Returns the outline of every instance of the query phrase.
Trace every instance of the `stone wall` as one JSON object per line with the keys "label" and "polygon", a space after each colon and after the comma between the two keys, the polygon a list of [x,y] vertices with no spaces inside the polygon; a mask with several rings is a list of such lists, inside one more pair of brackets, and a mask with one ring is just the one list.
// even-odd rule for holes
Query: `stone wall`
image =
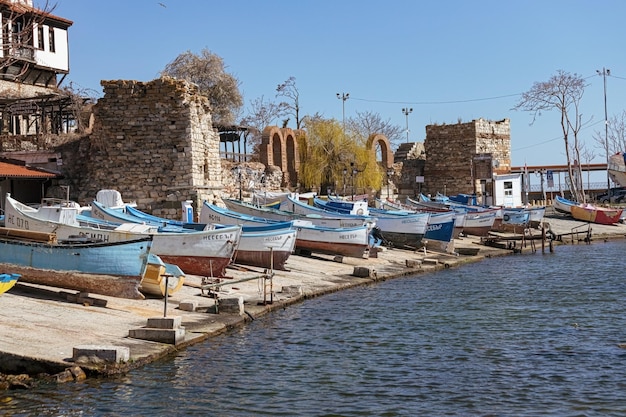
{"label": "stone wall", "polygon": [[493,162],[493,173],[507,173],[510,169],[510,120],[494,121],[479,119],[466,123],[431,125],[426,126],[426,139],[424,143],[426,158],[423,192],[433,195],[438,192],[450,195],[461,193],[471,194],[480,189],[480,183],[481,175],[476,173],[476,168],[482,168],[476,161],[477,156],[485,155],[488,160]]}
{"label": "stone wall", "polygon": [[86,203],[94,199],[98,189],[118,189],[125,201],[136,201],[138,208],[163,217],[180,218],[183,200],[192,200],[195,209],[201,206],[203,200],[217,201],[222,187],[222,169],[219,154],[219,136],[212,126],[210,107],[206,98],[198,94],[196,87],[184,81],[165,77],[148,82],[120,80],[100,82],[104,89],[104,95],[93,108],[95,117],[92,135],[62,147],[64,164],[63,169],[68,181],[77,192],[71,195],[81,203]]}

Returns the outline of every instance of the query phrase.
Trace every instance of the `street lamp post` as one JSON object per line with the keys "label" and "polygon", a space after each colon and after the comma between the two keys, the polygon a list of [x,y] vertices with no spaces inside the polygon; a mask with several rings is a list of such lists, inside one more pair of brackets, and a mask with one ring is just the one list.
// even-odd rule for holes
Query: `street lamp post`
{"label": "street lamp post", "polygon": [[342,116],[343,134],[345,138],[345,103],[348,98],[349,100],[349,93],[338,93],[336,94],[337,98],[342,100]]}
{"label": "street lamp post", "polygon": [[402,111],[403,113],[406,117],[406,127],[407,143],[409,143],[409,128],[408,115],[414,110],[411,108],[403,108]]}
{"label": "street lamp post", "polygon": [[239,188],[239,201],[242,201],[242,171],[240,166],[237,166],[236,168],[236,172],[238,176]]}
{"label": "street lamp post", "polygon": [[343,171],[343,197],[345,197],[346,193],[346,182],[347,168],[344,168]]}
{"label": "street lamp post", "polygon": [[611,194],[610,185],[610,179],[608,165],[609,167],[609,155],[608,132],[608,124],[607,105],[606,82],[606,75],[610,76],[610,69],[603,68],[602,71],[596,70],[598,74],[603,77],[604,89],[604,103],[605,125],[605,143],[606,151],[607,173],[607,191],[608,201],[610,201]]}
{"label": "street lamp post", "polygon": [[353,167],[352,172],[352,201],[355,201],[355,178],[358,172],[359,171],[355,168],[357,167]]}

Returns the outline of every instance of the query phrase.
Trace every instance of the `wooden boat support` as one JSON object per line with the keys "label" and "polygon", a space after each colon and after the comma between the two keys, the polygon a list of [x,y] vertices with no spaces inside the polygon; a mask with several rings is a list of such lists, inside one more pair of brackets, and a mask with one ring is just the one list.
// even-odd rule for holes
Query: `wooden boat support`
{"label": "wooden boat support", "polygon": [[270,270],[267,270],[262,274],[243,278],[235,280],[225,280],[222,278],[218,278],[216,282],[209,282],[208,279],[204,279],[200,287],[203,296],[205,295],[205,291],[208,291],[206,295],[215,299],[215,314],[219,313],[219,290],[221,287],[254,280],[263,279],[263,300],[258,303],[262,305],[273,304],[273,282],[274,272]]}
{"label": "wooden boat support", "polygon": [[[553,243],[556,235],[550,231],[548,231],[543,227],[540,233],[533,234],[533,228],[525,228],[521,234],[512,233],[503,233],[490,231],[487,236],[481,237],[481,244],[492,247],[511,250],[516,253],[520,253],[522,249],[530,246],[530,250],[533,252],[537,252],[536,241],[541,241],[542,252],[545,252],[546,243],[548,243],[550,252],[554,251]],[[521,244],[518,246],[518,241]]]}
{"label": "wooden boat support", "polygon": [[[564,237],[571,237],[571,243],[582,242],[589,244],[591,243],[592,235],[592,231],[591,222],[586,224],[580,225],[572,228],[570,232],[558,235],[556,235],[555,239],[562,242]],[[582,230],[582,229],[586,227],[586,230]]]}

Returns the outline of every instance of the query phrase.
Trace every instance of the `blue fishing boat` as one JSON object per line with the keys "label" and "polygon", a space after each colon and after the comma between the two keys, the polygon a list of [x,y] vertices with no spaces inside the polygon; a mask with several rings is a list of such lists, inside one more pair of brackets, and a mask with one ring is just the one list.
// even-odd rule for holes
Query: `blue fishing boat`
{"label": "blue fishing boat", "polygon": [[[151,236],[125,242],[99,243],[75,243],[61,244],[56,242],[54,236],[46,233],[37,233],[4,228],[0,237],[0,268],[13,271],[21,276],[20,280],[24,282],[46,285],[123,298],[138,299],[145,298],[138,290],[146,269],[147,260],[152,241]],[[45,242],[42,236],[49,237]]]}
{"label": "blue fishing boat", "polygon": [[[295,248],[300,252],[321,253],[363,258],[369,256],[369,236],[370,228],[365,225],[350,227],[330,227],[318,226],[306,220],[294,220],[289,222],[297,232],[296,237]],[[284,224],[285,222],[254,216],[231,209],[223,208],[210,204],[205,201],[200,216],[201,222],[205,219],[212,219],[227,223],[251,226],[267,225],[278,222]],[[233,207],[244,207],[232,201]]]}
{"label": "blue fishing boat", "polygon": [[[400,248],[417,249],[422,246],[422,242],[431,213],[424,212],[420,213],[406,213],[403,215],[395,215],[381,212],[373,213],[370,209],[370,213],[375,219],[377,228],[386,241]],[[314,198],[314,202],[315,206],[330,213],[334,213],[346,216],[352,215],[345,212],[345,209],[331,206],[324,201],[318,198]]]}

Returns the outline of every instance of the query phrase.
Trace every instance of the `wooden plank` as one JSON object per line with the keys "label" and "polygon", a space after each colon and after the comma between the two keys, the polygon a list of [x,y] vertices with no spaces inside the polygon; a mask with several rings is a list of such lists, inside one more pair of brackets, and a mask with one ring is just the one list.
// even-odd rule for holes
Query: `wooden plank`
{"label": "wooden plank", "polygon": [[0,236],[9,238],[28,239],[34,241],[42,242],[47,243],[56,243],[56,234],[52,233],[38,232],[34,231],[0,227]]}

